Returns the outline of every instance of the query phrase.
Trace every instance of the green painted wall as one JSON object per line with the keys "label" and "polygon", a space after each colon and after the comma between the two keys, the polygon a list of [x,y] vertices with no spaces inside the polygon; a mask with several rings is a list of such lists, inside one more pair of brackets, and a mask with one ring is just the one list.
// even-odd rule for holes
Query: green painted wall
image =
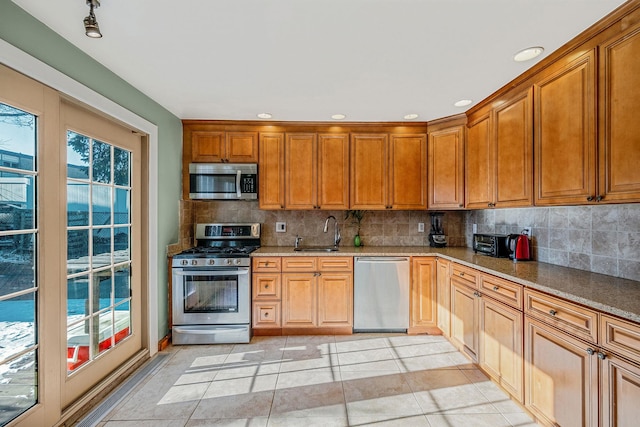
{"label": "green painted wall", "polygon": [[0,38],[115,102],[158,126],[159,157],[158,162],[158,185],[159,191],[158,206],[149,208],[158,210],[158,250],[156,255],[158,259],[158,279],[159,335],[164,336],[168,330],[166,246],[177,241],[179,220],[178,216],[181,180],[182,125],[178,118],[64,39],[9,0],[0,0]]}

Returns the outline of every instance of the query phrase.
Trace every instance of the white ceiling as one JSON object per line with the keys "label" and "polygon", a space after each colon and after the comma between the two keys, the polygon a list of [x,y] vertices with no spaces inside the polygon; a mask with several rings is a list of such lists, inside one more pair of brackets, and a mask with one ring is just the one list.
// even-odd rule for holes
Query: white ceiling
{"label": "white ceiling", "polygon": [[481,101],[537,62],[516,63],[511,59],[515,52],[528,46],[544,46],[546,56],[624,2],[619,0],[103,0],[95,13],[103,35],[102,39],[90,39],[84,35],[83,18],[89,13],[85,0],[12,0],[18,5],[76,46],[182,119],[209,119],[254,120],[259,112],[273,113],[273,120],[296,121],[329,121],[332,114],[341,113],[347,116],[346,121],[402,121],[405,114],[419,113],[418,121],[426,121],[466,111],[451,104],[464,98]]}

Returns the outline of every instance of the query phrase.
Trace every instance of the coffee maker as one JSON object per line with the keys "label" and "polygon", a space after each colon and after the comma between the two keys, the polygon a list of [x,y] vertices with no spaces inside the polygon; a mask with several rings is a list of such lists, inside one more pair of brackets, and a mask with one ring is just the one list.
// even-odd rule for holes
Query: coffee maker
{"label": "coffee maker", "polygon": [[431,247],[445,247],[447,243],[446,236],[443,229],[442,224],[442,218],[445,212],[431,212],[431,227],[429,235],[429,241]]}

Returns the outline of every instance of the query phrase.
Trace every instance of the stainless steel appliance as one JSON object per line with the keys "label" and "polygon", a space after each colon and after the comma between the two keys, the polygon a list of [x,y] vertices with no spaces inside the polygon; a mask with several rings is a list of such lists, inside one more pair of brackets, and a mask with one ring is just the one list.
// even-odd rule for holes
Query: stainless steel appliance
{"label": "stainless steel appliance", "polygon": [[354,332],[406,332],[409,326],[409,298],[410,284],[409,257],[382,257],[356,257],[354,268]]}
{"label": "stainless steel appliance", "polygon": [[507,243],[508,236],[500,234],[473,234],[473,248],[474,252],[478,252],[495,257],[508,257],[509,253]]}
{"label": "stainless steel appliance", "polygon": [[258,164],[205,163],[192,163],[189,165],[190,183],[190,189],[189,198],[194,199],[241,200],[256,200],[258,196]]}
{"label": "stainless steel appliance", "polygon": [[251,337],[250,316],[251,261],[248,255],[260,246],[260,224],[197,224],[195,228],[196,246],[172,257],[172,342],[177,345],[184,344],[242,343],[249,342]]}

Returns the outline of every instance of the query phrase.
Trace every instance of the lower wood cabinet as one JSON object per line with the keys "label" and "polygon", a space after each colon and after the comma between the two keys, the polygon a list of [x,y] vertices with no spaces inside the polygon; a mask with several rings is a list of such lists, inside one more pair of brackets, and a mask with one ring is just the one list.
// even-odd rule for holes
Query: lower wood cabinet
{"label": "lower wood cabinet", "polygon": [[598,359],[595,355],[596,347],[532,318],[525,316],[525,381],[526,385],[525,400],[525,407],[530,411],[543,423],[550,426],[574,427],[597,426],[598,418]]}
{"label": "lower wood cabinet", "polygon": [[278,258],[277,273],[273,271],[275,261],[266,262],[257,257],[254,259],[253,288],[253,327],[255,335],[268,334],[299,333],[311,334],[316,333],[326,333],[343,334],[352,333],[353,317],[353,257],[286,257]]}
{"label": "lower wood cabinet", "polygon": [[453,344],[461,351],[467,354],[476,364],[478,360],[479,311],[478,291],[470,287],[455,275],[451,280],[451,319],[450,330],[451,334],[450,338]]}
{"label": "lower wood cabinet", "polygon": [[450,302],[451,292],[451,286],[450,261],[438,257],[437,264],[437,273],[436,277],[437,287],[437,326],[445,337],[450,337],[450,316],[451,306]]}
{"label": "lower wood cabinet", "polygon": [[480,299],[479,347],[478,360],[479,365],[494,381],[500,385],[519,402],[523,402],[523,316],[522,312],[514,308],[495,301],[483,295]]}
{"label": "lower wood cabinet", "polygon": [[632,363],[614,354],[608,354],[601,362],[601,371],[600,426],[635,426],[640,424],[640,365]]}
{"label": "lower wood cabinet", "polygon": [[436,257],[412,257],[410,304],[410,322],[408,334],[427,333],[440,333],[437,327],[436,282]]}

